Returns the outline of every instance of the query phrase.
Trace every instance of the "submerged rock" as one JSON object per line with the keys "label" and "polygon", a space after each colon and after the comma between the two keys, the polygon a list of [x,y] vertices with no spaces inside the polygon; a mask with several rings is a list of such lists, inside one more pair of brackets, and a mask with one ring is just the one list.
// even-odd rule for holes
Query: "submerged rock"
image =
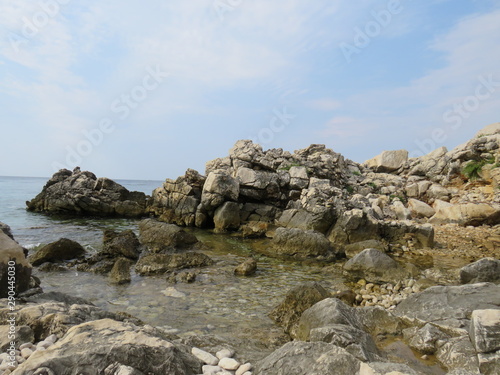
{"label": "submerged rock", "polygon": [[196,252],[185,252],[187,253],[169,254],[151,254],[143,256],[137,263],[135,267],[136,272],[141,275],[163,274],[170,271],[187,268],[195,268],[208,266],[213,264],[213,260],[205,254]]}
{"label": "submerged rock", "polygon": [[54,174],[35,198],[30,201],[26,202],[28,211],[42,212],[50,214],[68,214],[86,216],[107,216],[130,217],[139,217],[145,215],[147,199],[145,194],[140,192],[131,192],[121,185],[107,178],[98,178],[92,173],[87,171],[81,172],[77,169],[73,172],[63,169]]}
{"label": "submerged rock", "polygon": [[249,276],[254,275],[257,269],[257,261],[253,258],[249,258],[244,262],[237,266],[234,271],[234,274],[238,276]]}
{"label": "submerged rock", "polygon": [[192,234],[187,232],[183,229],[174,224],[168,224],[152,219],[145,219],[139,223],[139,238],[141,243],[149,248],[153,252],[172,251],[176,252],[176,249],[190,249],[198,242],[197,238]]}

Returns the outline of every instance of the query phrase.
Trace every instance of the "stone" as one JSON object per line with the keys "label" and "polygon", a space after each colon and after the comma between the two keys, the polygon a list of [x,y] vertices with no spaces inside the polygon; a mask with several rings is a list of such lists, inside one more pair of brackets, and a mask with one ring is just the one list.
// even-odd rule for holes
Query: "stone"
{"label": "stone", "polygon": [[195,347],[193,347],[191,351],[192,354],[201,361],[206,364],[212,366],[217,366],[218,362],[219,362],[218,358],[217,358],[211,354],[205,351]]}
{"label": "stone", "polygon": [[396,218],[399,220],[407,220],[411,219],[411,211],[407,208],[404,205],[399,199],[394,199],[390,207],[394,212],[396,214]]}
{"label": "stone", "polygon": [[232,177],[222,170],[218,170],[216,171],[210,172],[203,186],[201,201],[202,208],[207,211],[211,211],[218,207],[225,201],[237,201],[240,191],[239,181]]}
{"label": "stone", "polygon": [[309,342],[295,341],[286,344],[272,353],[257,364],[255,374],[278,375],[324,375],[328,374],[343,375],[350,375],[357,374],[360,368],[361,362],[345,350],[332,344],[321,342]]}
{"label": "stone", "polygon": [[238,276],[249,276],[254,275],[257,269],[257,261],[253,258],[249,258],[244,262],[237,266],[234,271],[234,274]]}
{"label": "stone", "polygon": [[450,339],[445,343],[439,347],[436,353],[436,357],[448,370],[459,369],[463,369],[479,374],[479,365],[478,358],[468,336],[464,335],[465,336],[454,337]]}
{"label": "stone", "polygon": [[131,282],[130,269],[133,264],[133,262],[129,259],[121,257],[117,259],[113,267],[110,272],[109,276],[112,283],[119,284],[123,284]]}
{"label": "stone", "polygon": [[413,217],[418,218],[429,218],[435,214],[436,213],[434,209],[430,206],[428,204],[416,199],[411,198],[409,199],[408,200],[408,207],[410,210]]}
{"label": "stone", "polygon": [[419,293],[411,294],[396,307],[393,313],[406,321],[431,323],[439,328],[445,329],[449,332],[463,333],[464,328],[469,324],[468,320],[474,310],[493,309],[500,309],[500,286],[490,283],[480,283],[457,286],[433,286]]}
{"label": "stone", "polygon": [[500,122],[497,122],[484,127],[476,133],[475,138],[478,138],[489,135],[500,134]]}
{"label": "stone", "polygon": [[313,230],[322,233],[326,233],[333,223],[335,219],[333,209],[319,205],[316,205],[307,209],[302,208],[298,209],[288,209],[284,211],[281,216],[277,219],[276,224],[286,228],[295,228],[305,230]]}
{"label": "stone", "polygon": [[222,368],[230,371],[234,371],[238,369],[240,367],[240,363],[236,360],[232,358],[225,357],[221,359],[220,359],[218,363],[218,366]]}
{"label": "stone", "polygon": [[193,234],[188,232],[174,224],[163,223],[153,219],[144,219],[139,224],[139,239],[141,243],[145,245],[153,252],[158,252],[170,250],[174,251],[177,249],[190,249],[198,242],[197,238]]}
{"label": "stone", "polygon": [[429,223],[436,224],[455,223],[464,226],[494,225],[500,223],[500,204],[478,203],[464,203],[462,204],[456,204],[444,207],[440,207],[436,209],[436,214],[429,219]]}
{"label": "stone", "polygon": [[170,271],[187,268],[192,268],[205,267],[213,264],[213,260],[205,254],[196,252],[185,252],[187,253],[169,254],[151,254],[143,256],[137,263],[135,267],[136,272],[140,275],[162,274]]}
{"label": "stone", "polygon": [[311,342],[320,341],[331,343],[337,346],[345,349],[356,358],[364,362],[372,362],[381,358],[378,350],[373,339],[369,334],[362,330],[345,324],[334,324],[327,326],[311,329],[309,339]]}
{"label": "stone", "polygon": [[[15,341],[18,343],[34,343],[34,332],[29,326],[25,325],[16,325]],[[0,325],[0,351],[5,352],[9,347],[12,340],[8,338],[9,332],[10,325]]]}
{"label": "stone", "polygon": [[314,305],[318,302],[331,296],[321,285],[315,282],[309,282],[293,288],[287,293],[283,301],[270,312],[269,317],[275,321],[279,325],[283,327],[285,332],[289,334],[292,338],[296,338],[296,331],[297,325],[302,313]]}
{"label": "stone", "polygon": [[478,353],[486,353],[500,351],[500,309],[487,309],[485,310],[474,310],[471,317],[471,321],[470,338],[475,348]]}
{"label": "stone", "polygon": [[16,369],[13,374],[18,375],[32,373],[42,367],[46,367],[58,375],[68,375],[84,373],[90,375],[102,374],[111,365],[118,364],[131,367],[145,374],[150,373],[158,373],[176,375],[190,375],[199,373],[202,365],[198,359],[182,347],[153,335],[146,330],[129,323],[120,322],[109,319],[102,319],[80,324],[69,329],[64,337],[45,351],[36,352]]}
{"label": "stone", "polygon": [[334,257],[340,254],[335,253],[328,240],[325,236],[320,233],[312,231],[306,231],[295,228],[277,228],[271,243],[272,252],[278,255],[282,255],[299,259],[304,259],[322,256],[323,257],[329,256]]}
{"label": "stone", "polygon": [[216,356],[219,360],[223,358],[231,358],[235,355],[235,351],[231,349],[225,348],[220,350],[216,353]]}
{"label": "stone", "polygon": [[342,268],[347,271],[353,276],[358,278],[363,277],[368,281],[375,282],[390,282],[401,279],[408,276],[408,272],[389,256],[377,249],[366,249],[361,252],[346,262]]}
{"label": "stone", "polygon": [[14,238],[12,234],[10,226],[2,222],[0,222],[0,231],[7,235],[7,236],[13,240],[14,240]]}
{"label": "stone", "polygon": [[100,216],[139,217],[146,214],[146,195],[141,192],[131,192],[121,185],[107,178],[97,178],[92,172],[75,170],[73,173],[66,168],[55,173],[35,198],[30,201],[26,202],[28,211],[42,212],[52,214],[69,214],[83,216]]}
{"label": "stone", "polygon": [[431,355],[435,353],[437,349],[437,345],[436,344],[438,340],[445,340],[449,339],[449,335],[446,334],[433,325],[427,322],[422,328],[416,329],[411,328],[409,334],[405,331],[403,331],[408,344],[412,349],[416,350],[421,353]]}
{"label": "stone", "polygon": [[104,231],[103,242],[103,249],[102,253],[108,255],[112,257],[125,257],[134,260],[138,260],[140,253],[140,243],[135,233],[131,230],[126,230],[119,233],[111,229],[107,229]]}
{"label": "stone", "polygon": [[247,363],[243,364],[236,370],[235,375],[243,375],[248,372],[252,370],[253,368],[252,364],[250,363]]}
{"label": "stone", "polygon": [[361,363],[360,369],[358,375],[421,375],[421,372],[417,372],[407,365],[398,363],[378,362],[373,362],[369,363]]}
{"label": "stone", "polygon": [[269,227],[269,223],[265,222],[255,221],[251,221],[241,226],[240,228],[242,232],[242,237],[247,238],[258,238],[265,237],[267,231],[268,231]]}
{"label": "stone", "polygon": [[383,173],[388,173],[396,171],[405,165],[408,160],[408,151],[404,150],[397,150],[393,151],[385,151],[378,155],[372,159],[366,161],[365,164],[376,172]]}
{"label": "stone", "polygon": [[386,250],[386,246],[381,241],[373,239],[374,240],[368,240],[357,242],[351,244],[345,245],[344,250],[347,258],[352,258],[364,250],[368,248],[374,248],[383,252],[387,251]]}
{"label": "stone", "polygon": [[237,230],[240,225],[240,209],[238,203],[234,202],[225,202],[215,210],[214,218],[215,230],[217,232],[224,232],[228,230]]}
{"label": "stone", "polygon": [[34,254],[29,257],[29,261],[35,266],[41,265],[42,263],[49,262],[55,262],[74,259],[82,257],[85,255],[86,251],[80,244],[67,238],[62,238],[55,242],[49,244],[41,248]]}
{"label": "stone", "polygon": [[463,284],[483,282],[500,282],[500,260],[492,258],[483,258],[475,262],[465,266],[460,269],[460,282]]}
{"label": "stone", "polygon": [[357,209],[354,209],[343,212],[333,227],[328,235],[329,241],[336,246],[337,246],[375,239],[376,240],[380,239],[379,226],[378,220],[367,210]]}
{"label": "stone", "polygon": [[14,271],[15,275],[15,293],[16,295],[29,289],[32,268],[25,256],[23,248],[15,241],[2,231],[0,231],[0,298],[7,298],[9,295],[9,279]]}

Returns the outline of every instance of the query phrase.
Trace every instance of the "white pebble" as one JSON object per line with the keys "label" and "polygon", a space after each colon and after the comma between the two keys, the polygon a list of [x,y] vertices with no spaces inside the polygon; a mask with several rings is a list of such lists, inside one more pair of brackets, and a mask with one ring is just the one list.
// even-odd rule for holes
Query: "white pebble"
{"label": "white pebble", "polygon": [[42,347],[46,349],[47,348],[54,344],[50,341],[43,340],[45,341],[41,341],[37,343],[36,348],[38,349]]}
{"label": "white pebble", "polygon": [[53,343],[57,342],[58,338],[55,334],[53,334],[49,336],[43,341],[48,341]]}
{"label": "white pebble", "polygon": [[233,371],[238,369],[240,367],[240,363],[239,362],[232,358],[223,358],[219,361],[218,365],[224,369]]}
{"label": "white pebble", "polygon": [[19,346],[19,350],[21,350],[21,351],[26,348],[33,348],[35,347],[32,343],[26,342],[28,343],[23,343],[23,344]]}
{"label": "white pebble", "polygon": [[244,374],[249,372],[253,367],[250,363],[246,363],[242,365],[241,365],[236,372],[235,375],[244,375]]}
{"label": "white pebble", "polygon": [[192,351],[191,351],[193,355],[206,364],[215,366],[216,365],[217,365],[219,361],[216,357],[209,353],[198,348],[194,347],[193,346]]}
{"label": "white pebble", "polygon": [[218,366],[207,365],[203,365],[202,368],[203,375],[217,375],[221,370],[222,372],[222,368]]}
{"label": "white pebble", "polygon": [[33,352],[34,351],[29,348],[23,348],[21,351],[21,356],[26,359],[30,357],[33,353]]}
{"label": "white pebble", "polygon": [[233,357],[235,353],[234,350],[228,349],[227,348],[221,350],[216,353],[216,356],[219,360],[223,358],[231,358]]}

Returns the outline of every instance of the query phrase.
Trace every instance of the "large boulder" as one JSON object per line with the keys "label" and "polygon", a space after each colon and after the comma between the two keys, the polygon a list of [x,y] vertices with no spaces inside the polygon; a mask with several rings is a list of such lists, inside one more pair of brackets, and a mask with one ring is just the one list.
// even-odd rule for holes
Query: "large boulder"
{"label": "large boulder", "polygon": [[103,248],[102,253],[108,255],[112,257],[125,257],[134,260],[138,259],[140,254],[140,243],[135,233],[131,230],[127,230],[120,232],[116,232],[112,229],[108,229],[104,231],[103,242]]}
{"label": "large boulder", "polygon": [[28,210],[53,214],[67,214],[87,216],[107,216],[130,217],[139,217],[145,215],[147,198],[143,192],[131,192],[121,185],[107,178],[97,178],[93,173],[85,171],[81,172],[76,167],[74,172],[64,169],[54,174],[35,198],[30,201],[26,202]]}
{"label": "large boulder", "polygon": [[139,371],[143,374],[195,375],[201,372],[201,363],[183,347],[154,336],[144,328],[140,328],[132,324],[120,322],[110,319],[103,319],[77,325],[68,330],[64,337],[44,351],[38,351],[33,354],[13,372],[13,375],[33,374],[37,370],[43,368],[55,374],[62,375],[84,374],[93,375],[104,374],[107,369],[118,366],[129,366],[134,371]]}
{"label": "large boulder", "polygon": [[385,151],[373,158],[364,162],[368,167],[373,169],[375,172],[388,173],[396,171],[405,165],[408,160],[408,151],[404,150],[396,150],[394,151]]}
{"label": "large boulder", "polygon": [[86,252],[82,245],[75,241],[66,238],[62,238],[55,242],[49,244],[37,250],[34,254],[29,257],[29,260],[33,266],[38,266],[46,262],[57,262],[79,258],[84,256]]}
{"label": "large boulder", "polygon": [[394,311],[394,314],[408,322],[430,323],[448,330],[464,333],[463,329],[469,325],[469,318],[474,310],[491,309],[500,309],[500,286],[490,283],[480,283],[458,286],[437,286],[431,287],[422,292],[413,294],[401,302]]}
{"label": "large boulder", "polygon": [[235,230],[239,228],[240,224],[240,211],[239,204],[235,202],[225,202],[215,210],[214,218],[215,230],[217,232],[224,232],[228,230]]}
{"label": "large boulder", "polygon": [[313,231],[306,231],[295,228],[278,228],[273,238],[271,248],[274,255],[292,257],[297,259],[318,258],[316,257],[331,258],[342,255],[334,251],[328,240],[323,234]]}
{"label": "large boulder", "polygon": [[500,260],[492,258],[484,258],[465,266],[460,269],[460,280],[462,284],[474,283],[483,282],[500,282]]}
{"label": "large boulder", "polygon": [[197,237],[174,224],[163,223],[153,219],[145,219],[139,223],[139,239],[142,244],[147,246],[152,252],[160,252],[165,250],[188,249],[198,242]]}
{"label": "large boulder", "polygon": [[489,309],[487,310],[476,310],[472,313],[471,320],[470,338],[475,349],[478,354],[479,366],[482,373],[487,374],[496,374],[500,373],[500,309]]}
{"label": "large boulder", "polygon": [[217,170],[219,171],[210,172],[203,186],[201,201],[201,206],[205,211],[210,212],[219,206],[225,201],[237,201],[238,199],[240,187],[238,181],[222,170]]}
{"label": "large boulder", "polygon": [[356,278],[364,278],[371,282],[391,282],[403,279],[409,276],[408,271],[403,268],[393,259],[381,251],[373,248],[364,250],[346,262],[343,268]]}
{"label": "large boulder", "polygon": [[152,254],[146,255],[139,259],[135,267],[136,272],[141,275],[163,274],[172,271],[187,268],[195,268],[208,266],[213,264],[212,259],[203,253],[193,252],[184,252],[186,253],[168,254]]}
{"label": "large boulder", "polygon": [[328,235],[328,239],[337,247],[342,247],[343,245],[380,238],[379,222],[378,221],[369,210],[355,209],[343,212],[342,214],[333,227]]}
{"label": "large boulder", "polygon": [[122,257],[117,259],[112,268],[109,275],[111,282],[117,284],[123,284],[131,282],[130,269],[133,264],[131,260],[127,258]]}
{"label": "large boulder", "polygon": [[285,332],[289,334],[292,338],[296,338],[296,332],[297,324],[303,312],[322,300],[331,297],[331,294],[316,282],[312,282],[300,285],[293,288],[287,293],[283,301],[270,312],[269,317],[275,321],[279,325],[283,327]]}
{"label": "large boulder", "polygon": [[0,298],[6,298],[23,292],[29,289],[32,267],[26,258],[23,248],[15,241],[2,231],[0,231]]}
{"label": "large boulder", "polygon": [[416,199],[410,198],[408,201],[408,207],[410,210],[412,217],[419,218],[427,218],[431,217],[436,213],[434,209],[426,203]]}
{"label": "large boulder", "polygon": [[493,225],[500,223],[500,204],[478,203],[464,203],[462,204],[458,204],[443,206],[436,210],[436,214],[429,219],[429,222],[435,224],[454,223],[465,226],[479,226],[484,224]]}

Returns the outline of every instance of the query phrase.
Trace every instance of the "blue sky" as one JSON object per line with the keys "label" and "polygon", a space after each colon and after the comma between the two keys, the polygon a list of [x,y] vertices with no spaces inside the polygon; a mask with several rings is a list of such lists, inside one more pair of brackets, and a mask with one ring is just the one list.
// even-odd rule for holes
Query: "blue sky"
{"label": "blue sky", "polygon": [[190,0],[150,1],[5,0],[0,3],[0,109],[1,122],[0,175],[49,176],[59,167],[79,167],[110,178],[155,179],[175,178],[191,167],[203,173],[205,161],[226,155],[237,139],[253,139],[266,149],[278,147],[292,151],[319,142],[359,163],[385,150],[405,148],[415,157],[442,146],[452,148],[470,138],[484,126],[500,121],[500,6],[497,1],[452,0],[390,0],[386,1],[308,0]]}

